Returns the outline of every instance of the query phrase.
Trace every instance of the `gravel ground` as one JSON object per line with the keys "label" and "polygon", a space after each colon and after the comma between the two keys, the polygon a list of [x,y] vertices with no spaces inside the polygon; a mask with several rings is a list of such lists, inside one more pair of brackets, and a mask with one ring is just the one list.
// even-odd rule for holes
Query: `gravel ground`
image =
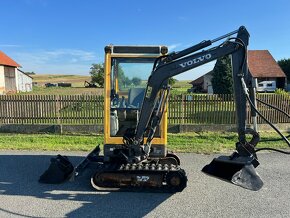
{"label": "gravel ground", "polygon": [[[264,185],[262,189],[256,192],[247,190],[204,174],[200,171],[202,167],[210,162],[216,155],[179,154],[182,162],[182,167],[186,170],[188,177],[188,186],[183,192],[174,194],[150,193],[111,193],[107,192],[99,193],[92,190],[89,181],[91,170],[89,169],[73,182],[69,182],[59,185],[51,185],[41,184],[37,182],[39,175],[47,168],[50,158],[56,154],[51,152],[32,152],[0,151],[0,217],[145,217],[261,217],[290,217],[290,156],[274,153],[265,153],[259,154],[260,166],[256,169],[264,181]],[[74,163],[78,162],[84,154],[79,152],[66,153]]]}

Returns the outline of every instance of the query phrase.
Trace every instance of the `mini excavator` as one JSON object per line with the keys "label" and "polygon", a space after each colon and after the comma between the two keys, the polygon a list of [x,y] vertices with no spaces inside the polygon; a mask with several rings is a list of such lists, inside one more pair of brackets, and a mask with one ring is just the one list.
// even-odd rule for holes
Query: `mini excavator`
{"label": "mini excavator", "polygon": [[[247,101],[251,104],[251,113],[254,118],[257,114],[255,92],[252,78],[248,71],[247,60],[247,48],[249,40],[249,32],[242,26],[237,30],[212,40],[206,40],[179,52],[168,53],[167,46],[122,46],[110,45],[105,47],[104,140],[103,155],[100,155],[100,149],[98,145],[78,166],[73,167],[67,157],[59,155],[51,160],[51,164],[38,181],[45,183],[59,183],[72,176],[76,176],[91,162],[96,163],[95,172],[91,179],[92,186],[98,191],[137,191],[178,192],[183,190],[187,184],[187,177],[185,171],[181,168],[180,160],[176,154],[168,152],[166,148],[167,140],[167,103],[171,88],[168,83],[168,79],[172,77],[227,55],[231,55],[234,90],[234,96],[236,104],[238,143],[236,143],[236,149],[231,156],[219,156],[201,170],[205,173],[231,182],[235,184],[251,190],[258,190],[263,186],[263,182],[254,169],[259,165],[255,148],[260,139],[259,135],[255,130],[246,128]],[[211,46],[218,41],[223,41],[219,45]],[[251,139],[247,142],[248,134]],[[286,141],[290,144],[288,140],[284,137]]]}

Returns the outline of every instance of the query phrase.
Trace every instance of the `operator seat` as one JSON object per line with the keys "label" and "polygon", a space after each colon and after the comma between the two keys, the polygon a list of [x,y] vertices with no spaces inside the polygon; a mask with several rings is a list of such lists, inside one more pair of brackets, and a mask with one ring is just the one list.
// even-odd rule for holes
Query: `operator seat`
{"label": "operator seat", "polygon": [[110,132],[111,136],[117,136],[124,135],[126,130],[129,128],[135,128],[136,123],[138,114],[136,111],[140,109],[145,93],[145,88],[132,88],[129,91],[128,96],[128,100],[127,104],[124,97],[122,97],[121,104],[121,108],[126,108],[128,109],[117,110],[111,111],[110,117],[110,121],[111,125],[110,128]]}
{"label": "operator seat", "polygon": [[117,110],[114,110],[110,112],[110,134],[111,136],[115,136],[117,133],[119,129],[119,122],[117,112]]}
{"label": "operator seat", "polygon": [[140,108],[145,94],[145,88],[132,88],[129,90],[128,97],[128,106],[131,107],[136,108]]}

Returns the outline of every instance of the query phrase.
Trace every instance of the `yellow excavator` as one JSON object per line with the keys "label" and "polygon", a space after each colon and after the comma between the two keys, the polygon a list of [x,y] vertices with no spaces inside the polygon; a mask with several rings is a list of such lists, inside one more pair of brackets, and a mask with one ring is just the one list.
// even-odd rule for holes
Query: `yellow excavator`
{"label": "yellow excavator", "polygon": [[[185,172],[181,167],[180,160],[176,154],[167,151],[167,103],[171,88],[168,83],[168,79],[172,77],[227,55],[231,55],[232,63],[234,89],[236,105],[238,142],[232,155],[215,158],[211,163],[204,167],[202,171],[210,175],[227,180],[235,184],[251,190],[258,190],[263,186],[263,182],[254,169],[259,165],[255,147],[260,139],[259,134],[252,129],[246,128],[246,116],[247,100],[250,104],[252,116],[261,115],[256,108],[254,87],[252,83],[252,78],[248,71],[247,60],[247,48],[249,40],[249,33],[242,25],[239,29],[212,40],[205,40],[182,51],[169,53],[166,46],[124,46],[110,45],[105,47],[104,140],[103,155],[100,154],[100,149],[98,145],[78,166],[73,167],[67,157],[59,155],[51,160],[51,165],[38,181],[45,183],[59,183],[72,176],[77,176],[91,162],[95,162],[95,172],[91,178],[91,184],[98,191],[131,191],[174,192],[182,191],[187,186],[187,177]],[[247,141],[247,134],[251,135],[251,140]],[[287,138],[280,134],[289,145]],[[219,45],[211,46],[222,40]]]}

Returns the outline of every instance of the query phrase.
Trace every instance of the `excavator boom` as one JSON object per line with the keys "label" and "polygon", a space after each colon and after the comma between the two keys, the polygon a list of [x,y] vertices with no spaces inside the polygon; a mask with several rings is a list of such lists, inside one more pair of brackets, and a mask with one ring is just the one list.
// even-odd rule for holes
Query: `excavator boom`
{"label": "excavator boom", "polygon": [[[138,123],[136,127],[136,133],[133,141],[132,149],[134,149],[134,153],[142,155],[142,144],[144,134],[147,130],[151,120],[154,111],[156,107],[155,103],[164,104],[158,98],[161,90],[166,90],[167,82],[169,78],[180,74],[186,71],[190,70],[214,60],[228,55],[232,55],[232,62],[234,86],[235,101],[239,103],[236,104],[237,122],[237,126],[239,138],[239,141],[244,144],[246,142],[245,138],[246,130],[246,99],[243,85],[240,78],[244,78],[248,82],[252,81],[248,73],[247,62],[247,47],[249,39],[249,34],[245,27],[241,26],[238,30],[229,34],[236,34],[238,35],[234,38],[230,38],[223,43],[213,48],[212,48],[198,52],[197,51],[211,45],[213,41],[215,42],[231,35],[228,34],[217,39],[204,41],[196,45],[177,53],[170,54],[166,57],[161,57],[153,70],[149,79],[140,114]],[[142,160],[144,157],[139,156],[135,161]],[[155,128],[155,126],[150,126],[151,130]],[[150,145],[146,144],[145,147]],[[158,118],[160,121],[161,117]]]}

